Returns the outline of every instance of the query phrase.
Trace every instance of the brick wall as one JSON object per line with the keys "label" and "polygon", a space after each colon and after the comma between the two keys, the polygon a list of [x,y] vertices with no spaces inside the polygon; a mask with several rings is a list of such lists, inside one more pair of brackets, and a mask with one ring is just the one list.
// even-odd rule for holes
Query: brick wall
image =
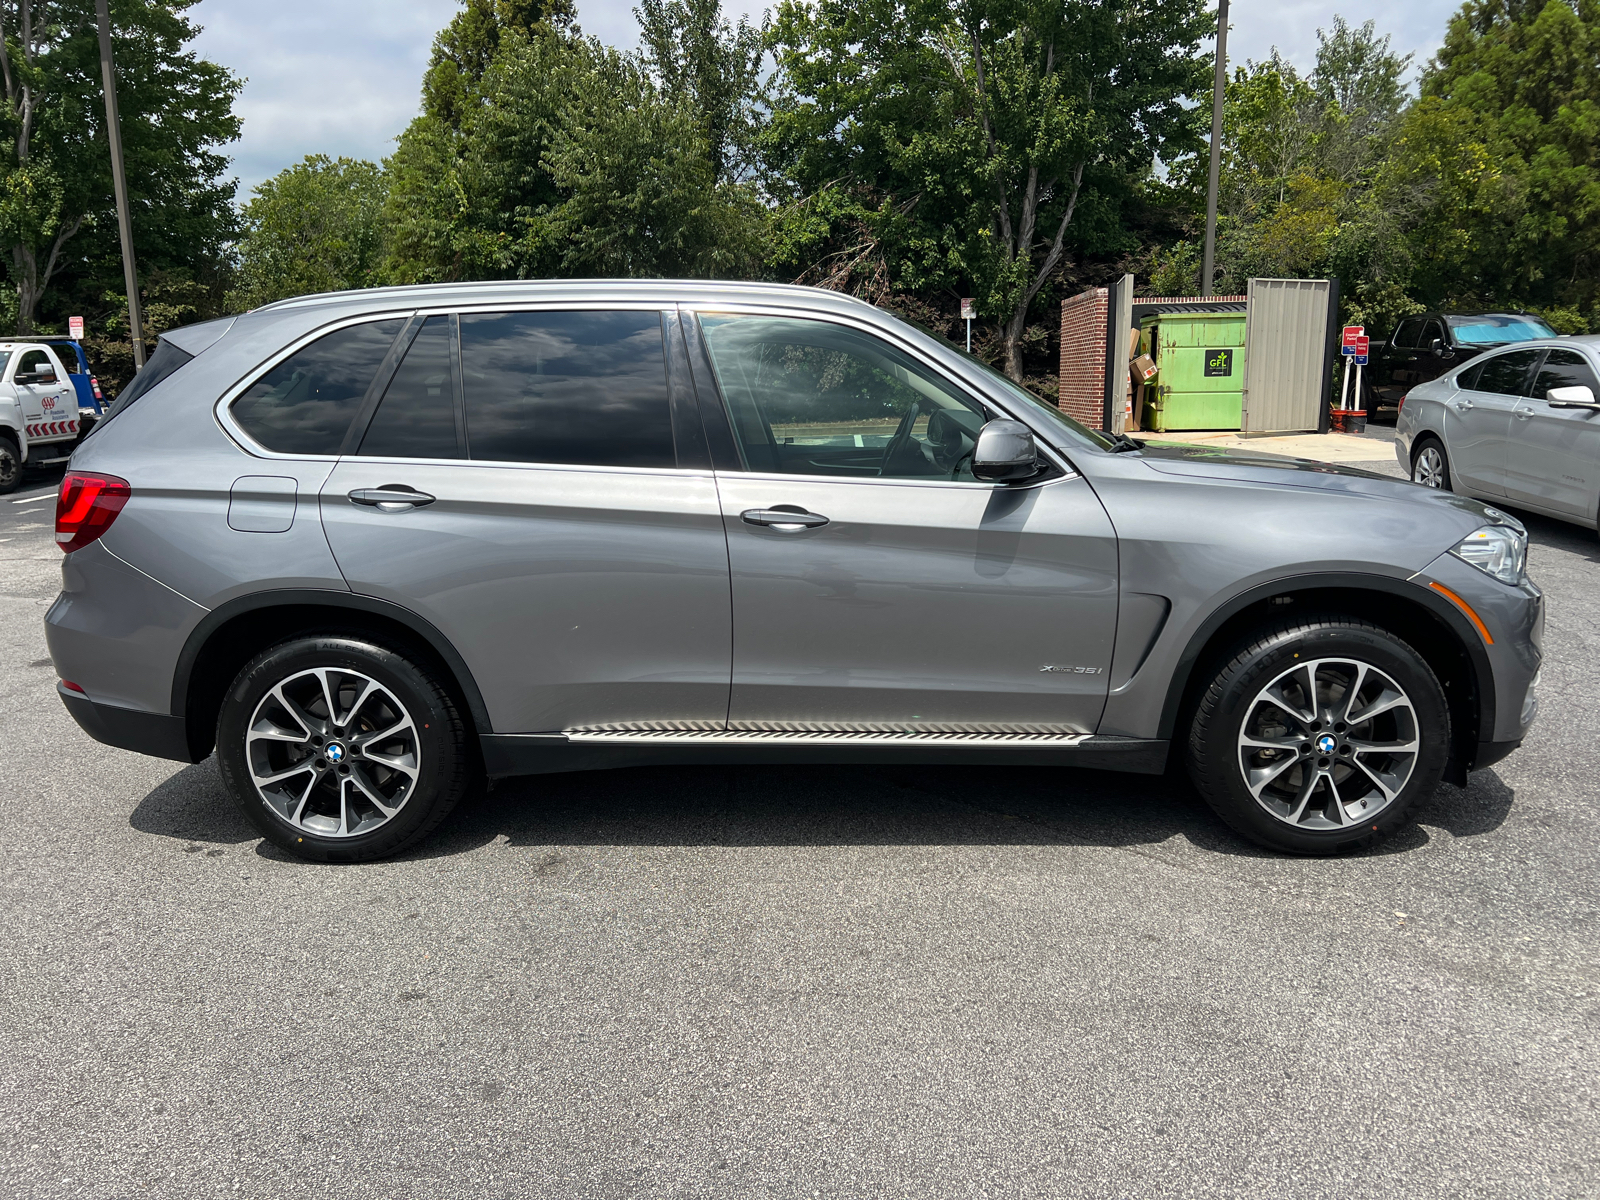
{"label": "brick wall", "polygon": [[1062,411],[1090,428],[1100,428],[1104,422],[1106,351],[1109,294],[1107,288],[1092,288],[1063,301],[1061,323],[1061,360],[1058,391],[1058,404]]}

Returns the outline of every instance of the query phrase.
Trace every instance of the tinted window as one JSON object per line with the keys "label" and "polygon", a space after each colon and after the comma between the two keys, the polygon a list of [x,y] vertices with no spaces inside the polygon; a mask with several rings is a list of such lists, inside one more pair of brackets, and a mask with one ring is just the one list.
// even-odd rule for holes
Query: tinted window
{"label": "tinted window", "polygon": [[656,312],[530,312],[461,315],[460,320],[468,443],[472,458],[483,460],[636,467],[673,467],[675,461],[660,315]]}
{"label": "tinted window", "polygon": [[1475,390],[1482,392],[1509,395],[1522,395],[1529,378],[1533,364],[1539,357],[1539,352],[1530,350],[1504,354],[1485,360]]}
{"label": "tinted window", "polygon": [[1417,344],[1417,338],[1420,332],[1422,322],[1418,319],[1411,319],[1400,322],[1391,340],[1393,346],[1401,348],[1414,348]]}
{"label": "tinted window", "polygon": [[1443,345],[1445,341],[1445,331],[1438,321],[1428,321],[1424,327],[1418,347],[1424,350],[1431,350],[1435,340],[1439,340]]}
{"label": "tinted window", "polygon": [[387,389],[371,425],[363,437],[359,452],[363,456],[426,458],[461,458],[457,435],[449,317],[437,316],[429,318],[412,342]]}
{"label": "tinted window", "polygon": [[232,404],[232,414],[242,428],[263,446],[282,453],[333,455],[339,452],[342,441],[384,357],[405,322],[395,319],[346,327],[318,339],[273,368]]}
{"label": "tinted window", "polygon": [[898,477],[971,481],[970,454],[986,417],[983,409],[904,353],[874,337],[848,327],[806,319],[704,315],[700,319],[719,384],[751,470],[853,477]]}
{"label": "tinted window", "polygon": [[1483,368],[1483,362],[1477,362],[1457,377],[1457,387],[1466,390],[1477,390],[1478,380]]}
{"label": "tinted window", "polygon": [[1553,349],[1547,352],[1545,360],[1536,377],[1532,392],[1533,396],[1544,399],[1551,388],[1574,386],[1588,386],[1596,397],[1600,399],[1600,381],[1586,359],[1579,352],[1563,349]]}

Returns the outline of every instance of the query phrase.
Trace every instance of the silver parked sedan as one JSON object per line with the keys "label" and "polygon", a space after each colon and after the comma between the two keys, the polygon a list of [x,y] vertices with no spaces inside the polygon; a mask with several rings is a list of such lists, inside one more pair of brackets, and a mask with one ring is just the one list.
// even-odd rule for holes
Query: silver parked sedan
{"label": "silver parked sedan", "polygon": [[1441,778],[1457,781],[1513,751],[1534,718],[1543,600],[1524,572],[1526,535],[1515,520],[1472,499],[1297,460],[1148,445],[1087,430],[975,359],[869,305],[828,291],[767,285],[573,282],[448,285],[313,296],[169,333],[125,397],[75,453],[57,508],[64,586],[46,621],[61,697],[82,727],[100,741],[185,761],[216,753],[226,786],[256,829],[292,853],[320,860],[365,860],[413,847],[483,778],[665,762],[1027,764],[1157,773],[1184,762],[1206,800],[1242,835],[1294,853],[1327,853],[1372,842],[1400,827]]}
{"label": "silver parked sedan", "polygon": [[1595,527],[1600,491],[1600,336],[1532,340],[1474,360],[1459,369],[1410,390],[1403,400],[1397,422],[1396,456],[1415,482],[1484,499],[1499,500],[1553,517]]}

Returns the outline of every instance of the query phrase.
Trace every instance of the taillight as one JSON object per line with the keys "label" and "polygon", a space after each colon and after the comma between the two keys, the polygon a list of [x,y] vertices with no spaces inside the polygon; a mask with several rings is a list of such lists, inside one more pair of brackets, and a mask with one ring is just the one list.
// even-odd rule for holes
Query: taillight
{"label": "taillight", "polygon": [[115,476],[70,472],[63,477],[58,496],[56,515],[56,540],[63,551],[68,553],[83,548],[104,534],[131,496],[131,488],[127,481]]}
{"label": "taillight", "polygon": [[1402,395],[1397,405],[1397,413],[1403,409],[1408,393]]}
{"label": "taillight", "polygon": [[93,396],[98,401],[104,399],[97,377],[91,375],[90,380]]}

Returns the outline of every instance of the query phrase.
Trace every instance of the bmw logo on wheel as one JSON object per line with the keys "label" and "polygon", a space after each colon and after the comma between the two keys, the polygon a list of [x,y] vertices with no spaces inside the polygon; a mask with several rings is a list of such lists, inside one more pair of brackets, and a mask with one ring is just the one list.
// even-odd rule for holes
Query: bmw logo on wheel
{"label": "bmw logo on wheel", "polygon": [[330,742],[326,747],[325,752],[327,759],[331,762],[338,763],[342,761],[345,755],[345,749],[339,742]]}
{"label": "bmw logo on wheel", "polygon": [[[1331,735],[1325,734],[1317,739],[1316,746],[1319,753],[1325,755],[1332,754],[1337,745],[1337,740]],[[329,757],[333,757],[331,750]]]}

